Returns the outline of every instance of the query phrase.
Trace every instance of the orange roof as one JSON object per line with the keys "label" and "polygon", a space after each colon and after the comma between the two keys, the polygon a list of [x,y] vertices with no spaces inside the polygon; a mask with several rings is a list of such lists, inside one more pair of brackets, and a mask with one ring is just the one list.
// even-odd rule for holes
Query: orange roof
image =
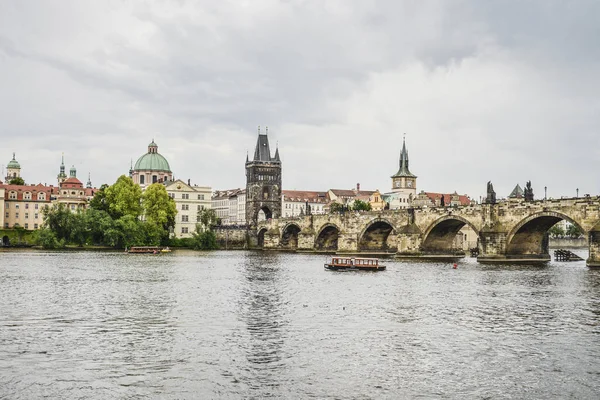
{"label": "orange roof", "polygon": [[337,189],[330,189],[333,194],[340,197],[346,197],[367,196],[371,196],[376,191],[363,191],[365,190],[358,191],[353,189],[349,190]]}

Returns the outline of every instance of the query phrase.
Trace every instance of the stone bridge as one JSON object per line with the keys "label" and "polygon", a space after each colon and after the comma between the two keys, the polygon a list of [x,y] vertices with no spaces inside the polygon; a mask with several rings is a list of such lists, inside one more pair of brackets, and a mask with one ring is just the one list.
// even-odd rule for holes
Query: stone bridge
{"label": "stone bridge", "polygon": [[391,210],[376,212],[351,212],[276,219],[260,222],[255,231],[258,246],[267,249],[315,251],[346,253],[388,253],[403,257],[457,256],[456,250],[452,248],[455,236],[464,225],[469,225],[478,235],[479,261],[497,261],[550,260],[547,231],[560,220],[565,220],[581,229],[589,239],[589,266],[600,266],[600,197],[592,197],[533,201],[513,200],[498,203],[466,206],[422,208]]}

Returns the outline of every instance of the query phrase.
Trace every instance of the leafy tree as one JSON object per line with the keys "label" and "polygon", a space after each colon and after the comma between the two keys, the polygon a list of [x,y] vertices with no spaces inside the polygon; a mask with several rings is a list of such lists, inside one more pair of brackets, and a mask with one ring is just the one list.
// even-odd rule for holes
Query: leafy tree
{"label": "leafy tree", "polygon": [[330,213],[334,213],[343,211],[344,207],[341,203],[336,202],[332,202],[329,206]]}
{"label": "leafy tree", "polygon": [[113,219],[118,219],[126,215],[130,215],[136,218],[140,216],[142,212],[141,200],[142,194],[141,188],[134,183],[132,179],[122,174],[113,185],[105,189],[105,201],[108,206],[108,211]]}
{"label": "leafy tree", "polygon": [[170,227],[175,225],[175,217],[177,213],[175,202],[168,194],[164,185],[160,183],[155,183],[148,186],[142,195],[142,205],[145,218],[148,223],[154,224],[166,230]]}
{"label": "leafy tree", "polygon": [[23,179],[24,178],[18,177],[13,177],[8,183],[12,185],[24,185],[25,183]]}
{"label": "leafy tree", "polygon": [[216,214],[215,210],[211,209],[202,209],[198,211],[197,216],[196,232],[200,233],[212,230],[212,226],[219,225],[219,219]]}
{"label": "leafy tree", "polygon": [[370,203],[369,203],[359,199],[355,200],[353,204],[352,209],[358,211],[371,211],[372,208]]}
{"label": "leafy tree", "polygon": [[218,246],[215,232],[210,230],[202,232],[198,233],[198,232],[194,233],[193,237],[194,241],[194,249],[199,250],[213,250],[218,249]]}
{"label": "leafy tree", "polygon": [[108,205],[106,201],[106,189],[110,186],[104,183],[96,192],[89,204],[89,209],[99,210],[108,212]]}
{"label": "leafy tree", "polygon": [[44,218],[44,226],[53,232],[58,240],[66,241],[70,239],[73,221],[73,214],[62,204],[55,204],[53,207],[45,206],[43,210]]}
{"label": "leafy tree", "polygon": [[78,211],[76,214],[72,214],[70,218],[70,235],[69,239],[81,247],[87,242],[89,234],[88,228],[86,224],[85,212]]}
{"label": "leafy tree", "polygon": [[583,235],[583,231],[575,225],[572,225],[572,224],[568,226],[566,233],[566,235],[572,238],[578,238],[582,236]]}
{"label": "leafy tree", "polygon": [[53,231],[48,228],[44,227],[36,232],[35,242],[39,245],[46,249],[54,249],[63,248],[65,243],[62,241],[57,239],[56,235]]}
{"label": "leafy tree", "polygon": [[92,244],[105,244],[105,233],[114,227],[114,222],[107,211],[90,208],[84,214],[84,223],[86,227],[88,235],[87,236],[88,241]]}
{"label": "leafy tree", "polygon": [[557,237],[561,237],[565,235],[565,232],[560,224],[556,224],[550,228],[548,232],[550,235],[551,236],[555,238]]}

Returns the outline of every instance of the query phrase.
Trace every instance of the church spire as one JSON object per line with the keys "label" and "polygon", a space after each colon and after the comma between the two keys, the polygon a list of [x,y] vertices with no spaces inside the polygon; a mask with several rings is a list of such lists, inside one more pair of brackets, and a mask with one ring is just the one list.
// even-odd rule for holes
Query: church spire
{"label": "church spire", "polygon": [[404,135],[402,150],[400,156],[399,164],[399,168],[398,172],[391,177],[409,177],[416,178],[416,176],[411,173],[409,169],[409,163],[408,152],[406,146],[405,139]]}
{"label": "church spire", "polygon": [[88,171],[88,180],[86,186],[88,188],[92,188],[91,177],[91,175]]}
{"label": "church spire", "polygon": [[[253,161],[260,161],[267,162],[274,161],[270,155],[270,150],[268,138],[267,134],[261,134],[260,127],[259,125],[258,130],[258,137],[254,155]],[[267,130],[268,133],[268,127]]]}

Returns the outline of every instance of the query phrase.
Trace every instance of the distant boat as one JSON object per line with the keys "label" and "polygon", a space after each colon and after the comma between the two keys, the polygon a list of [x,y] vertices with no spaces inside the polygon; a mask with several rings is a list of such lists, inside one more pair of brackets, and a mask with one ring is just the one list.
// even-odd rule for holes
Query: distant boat
{"label": "distant boat", "polygon": [[130,254],[155,254],[168,253],[172,251],[169,247],[147,246],[133,246],[128,249],[126,249],[126,252]]}
{"label": "distant boat", "polygon": [[380,265],[378,259],[374,258],[357,258],[337,257],[333,257],[329,263],[325,263],[324,266],[326,269],[335,270],[358,270],[379,271],[387,269],[385,265]]}

